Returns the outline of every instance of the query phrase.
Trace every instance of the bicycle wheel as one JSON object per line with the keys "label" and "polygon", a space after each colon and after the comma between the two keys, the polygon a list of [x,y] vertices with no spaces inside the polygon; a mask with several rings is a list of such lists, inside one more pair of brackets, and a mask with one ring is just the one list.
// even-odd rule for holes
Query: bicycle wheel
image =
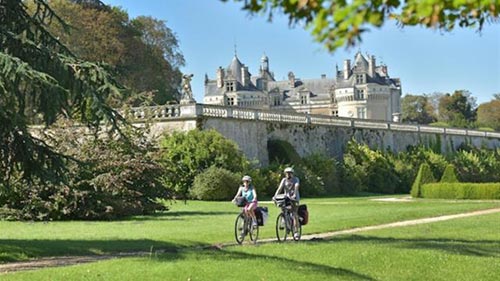
{"label": "bicycle wheel", "polygon": [[249,233],[250,235],[250,239],[254,244],[257,243],[259,232],[259,227],[258,225],[254,225],[251,223],[249,223],[249,227],[250,229]]}
{"label": "bicycle wheel", "polygon": [[285,217],[283,213],[280,213],[277,218],[276,223],[276,234],[278,242],[286,241],[288,232]]}
{"label": "bicycle wheel", "polygon": [[235,238],[238,244],[242,244],[242,243],[244,240],[246,234],[245,223],[245,218],[243,214],[239,214],[236,219],[235,224]]}

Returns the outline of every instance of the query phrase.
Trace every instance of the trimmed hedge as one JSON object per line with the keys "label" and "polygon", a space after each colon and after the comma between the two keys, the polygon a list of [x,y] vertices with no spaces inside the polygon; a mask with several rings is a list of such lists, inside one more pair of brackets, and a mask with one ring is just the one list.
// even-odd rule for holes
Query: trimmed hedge
{"label": "trimmed hedge", "polygon": [[429,165],[426,163],[422,163],[424,164],[421,164],[411,190],[411,195],[413,198],[422,197],[421,192],[421,187],[423,184],[432,183],[436,181],[433,175]]}
{"label": "trimmed hedge", "polygon": [[420,187],[421,197],[426,198],[453,199],[500,199],[500,183],[427,183],[429,184],[424,184]]}
{"label": "trimmed hedge", "polygon": [[457,178],[454,165],[450,164],[448,165],[447,165],[440,180],[441,183],[458,183],[459,181]]}

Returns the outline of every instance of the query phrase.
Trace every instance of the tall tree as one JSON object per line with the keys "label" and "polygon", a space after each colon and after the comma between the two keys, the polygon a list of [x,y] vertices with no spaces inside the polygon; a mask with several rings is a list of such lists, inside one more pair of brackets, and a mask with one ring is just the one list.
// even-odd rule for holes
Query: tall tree
{"label": "tall tree", "polygon": [[477,110],[477,121],[479,126],[483,126],[492,128],[497,131],[500,131],[500,95],[499,97],[489,102],[484,103],[480,105]]}
{"label": "tall tree", "polygon": [[368,30],[368,27],[381,27],[387,20],[394,19],[402,26],[408,25],[413,26],[417,25],[450,31],[457,27],[471,27],[481,31],[485,23],[498,21],[500,10],[500,1],[492,0],[479,1],[465,0],[451,0],[403,1],[395,0],[381,1],[359,0],[353,1],[335,0],[234,0],[238,2],[243,2],[243,9],[253,14],[267,14],[270,21],[275,12],[281,12],[289,17],[290,24],[305,23],[310,29],[316,40],[325,44],[328,49],[332,51],[342,46],[351,46],[361,41],[361,35]]}
{"label": "tall tree", "polygon": [[148,92],[154,92],[153,101],[158,104],[163,104],[172,99],[178,99],[179,88],[182,78],[180,67],[185,64],[184,58],[179,48],[179,43],[177,38],[173,31],[167,26],[165,21],[155,19],[151,17],[139,16],[130,22],[132,27],[140,33],[140,42],[142,46],[138,49],[131,49],[130,56],[133,60],[126,64],[134,70],[130,75],[131,83],[137,89]]}
{"label": "tall tree", "polygon": [[415,122],[419,124],[427,124],[435,122],[434,108],[429,101],[427,96],[423,95],[406,95],[401,99],[402,113],[402,118],[404,122]]}
{"label": "tall tree", "polygon": [[52,0],[51,7],[71,26],[70,33],[63,32],[55,22],[48,27],[71,51],[87,60],[107,63],[116,70],[116,79],[131,90],[119,100],[114,100],[113,104],[118,107],[122,102],[136,104],[149,95],[155,104],[163,104],[177,97],[182,75],[179,68],[184,65],[184,59],[178,45],[178,41],[173,31],[167,27],[165,22],[149,17],[139,17],[130,21],[127,12],[119,8],[107,6],[96,0]]}
{"label": "tall tree", "polygon": [[36,8],[33,14],[29,14],[25,1],[11,0],[0,0],[0,125],[0,185],[8,186],[14,174],[28,180],[35,178],[56,181],[63,180],[65,171],[64,156],[58,153],[47,143],[31,134],[28,129],[28,119],[25,105],[30,104],[45,126],[52,124],[60,116],[75,119],[96,129],[100,127],[102,121],[107,121],[113,129],[118,129],[121,116],[104,102],[111,96],[120,94],[117,85],[107,71],[100,65],[79,59],[46,30],[45,26],[51,22],[56,22],[64,28],[68,27],[44,0],[32,0]]}
{"label": "tall tree", "polygon": [[440,99],[439,108],[439,120],[445,122],[446,122],[452,126],[459,127],[467,127],[471,126],[474,121],[476,117],[475,104],[475,99],[469,91],[463,90],[457,90],[451,95],[447,94]]}

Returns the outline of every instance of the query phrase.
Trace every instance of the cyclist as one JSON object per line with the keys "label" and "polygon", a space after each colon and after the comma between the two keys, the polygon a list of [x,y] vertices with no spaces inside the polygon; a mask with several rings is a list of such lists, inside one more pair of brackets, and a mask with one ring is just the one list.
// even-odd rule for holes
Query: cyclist
{"label": "cyclist", "polygon": [[299,234],[298,231],[298,226],[297,228],[299,222],[298,217],[298,209],[300,197],[299,190],[300,182],[299,178],[294,176],[294,171],[292,167],[288,167],[284,169],[285,177],[281,181],[275,193],[273,199],[282,192],[289,198],[291,199],[293,217],[294,221],[294,237],[297,238]]}
{"label": "cyclist", "polygon": [[257,194],[255,188],[251,182],[252,180],[250,176],[246,175],[242,178],[243,185],[240,186],[233,200],[233,203],[236,199],[236,197],[241,196],[245,198],[247,203],[243,209],[245,213],[246,216],[250,216],[252,219],[252,224],[257,226],[257,222],[255,214],[255,210],[257,207],[258,202],[257,199]]}

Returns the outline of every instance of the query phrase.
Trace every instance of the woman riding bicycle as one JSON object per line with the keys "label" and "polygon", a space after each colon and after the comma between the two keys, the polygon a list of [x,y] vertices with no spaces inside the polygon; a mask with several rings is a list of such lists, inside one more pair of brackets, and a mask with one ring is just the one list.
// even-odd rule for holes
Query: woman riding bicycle
{"label": "woman riding bicycle", "polygon": [[[281,181],[278,188],[275,193],[273,199],[279,194],[283,191],[284,194],[291,200],[293,216],[295,226],[298,226],[299,221],[298,218],[298,209],[300,197],[299,190],[300,182],[299,178],[294,176],[294,171],[292,167],[288,167],[284,169],[285,177]],[[298,236],[297,231],[294,231],[294,236]]]}
{"label": "woman riding bicycle", "polygon": [[233,200],[233,203],[239,195],[246,199],[246,203],[243,209],[246,216],[250,216],[252,219],[252,224],[257,226],[257,222],[255,214],[255,210],[258,204],[257,198],[257,194],[255,188],[251,183],[252,180],[251,177],[246,175],[242,179],[243,185],[240,186]]}

